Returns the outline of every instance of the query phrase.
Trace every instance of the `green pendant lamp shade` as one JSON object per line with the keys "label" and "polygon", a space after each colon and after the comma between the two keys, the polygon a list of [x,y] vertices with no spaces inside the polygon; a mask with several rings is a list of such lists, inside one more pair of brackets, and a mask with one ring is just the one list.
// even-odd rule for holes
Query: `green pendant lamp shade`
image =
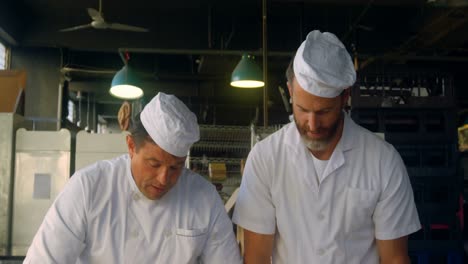
{"label": "green pendant lamp shade", "polygon": [[262,71],[258,65],[256,64],[253,56],[244,53],[241,60],[236,67],[232,73],[231,78],[231,86],[241,88],[259,88],[264,86],[262,75]]}
{"label": "green pendant lamp shade", "polygon": [[117,72],[112,81],[110,91],[111,95],[121,99],[127,99],[129,100],[141,98],[143,95],[143,90],[139,86],[139,81],[135,72],[126,64],[122,69]]}

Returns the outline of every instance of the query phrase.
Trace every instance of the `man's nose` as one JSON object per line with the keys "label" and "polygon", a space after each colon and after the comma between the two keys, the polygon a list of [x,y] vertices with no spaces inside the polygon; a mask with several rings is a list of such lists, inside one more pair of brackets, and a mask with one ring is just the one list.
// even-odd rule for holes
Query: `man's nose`
{"label": "man's nose", "polygon": [[165,167],[162,167],[160,171],[158,172],[157,179],[160,184],[165,186],[166,185],[169,183],[169,168]]}
{"label": "man's nose", "polygon": [[310,131],[317,131],[320,125],[319,120],[316,115],[317,114],[312,113],[308,113],[308,117],[307,121],[308,125]]}

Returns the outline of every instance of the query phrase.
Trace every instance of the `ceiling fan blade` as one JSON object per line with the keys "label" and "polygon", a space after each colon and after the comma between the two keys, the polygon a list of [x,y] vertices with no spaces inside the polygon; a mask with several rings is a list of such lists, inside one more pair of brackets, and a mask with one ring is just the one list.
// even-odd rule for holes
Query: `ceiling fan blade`
{"label": "ceiling fan blade", "polygon": [[87,24],[85,25],[81,25],[68,28],[65,28],[58,31],[62,32],[66,32],[78,30],[87,28],[91,28],[92,27],[91,24]]}
{"label": "ceiling fan blade", "polygon": [[88,13],[91,18],[95,21],[103,21],[104,19],[101,13],[95,9],[91,8],[87,8]]}
{"label": "ceiling fan blade", "polygon": [[145,28],[128,25],[117,23],[111,23],[107,25],[109,29],[125,31],[142,32],[148,32],[149,30]]}

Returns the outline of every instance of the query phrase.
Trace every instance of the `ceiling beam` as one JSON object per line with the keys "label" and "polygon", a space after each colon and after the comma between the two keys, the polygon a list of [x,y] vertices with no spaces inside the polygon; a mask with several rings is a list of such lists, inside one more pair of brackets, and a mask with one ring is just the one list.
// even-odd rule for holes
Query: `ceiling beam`
{"label": "ceiling beam", "polygon": [[362,19],[371,7],[373,4],[375,0],[369,0],[367,4],[361,12],[360,14],[354,21],[346,33],[342,36],[341,41],[343,42],[347,41],[346,40],[356,28]]}
{"label": "ceiling beam", "polygon": [[[20,22],[27,19],[18,19],[20,16],[15,8],[9,1],[0,1],[0,40],[8,42],[4,44],[16,45],[18,44],[23,26]],[[22,14],[21,17],[24,17],[25,14]]]}
{"label": "ceiling beam", "polygon": [[[118,48],[119,53],[127,52],[136,53],[159,54],[184,55],[217,55],[221,56],[226,55],[237,56],[241,56],[246,53],[251,55],[258,56],[263,56],[262,50],[232,50],[198,49],[168,49],[146,48]],[[274,57],[290,57],[293,55],[293,51],[269,51],[267,56]]]}
{"label": "ceiling beam", "polygon": [[[430,48],[434,49],[445,37],[468,22],[468,10],[463,8],[451,8],[430,19],[428,23],[421,28],[418,33],[412,36],[408,39],[395,50],[387,52],[382,55],[369,57],[359,64],[359,70],[361,70],[378,60],[385,60],[383,61],[394,60],[433,61],[451,61],[466,62],[468,58],[464,57],[438,56],[419,56],[411,55],[410,53]],[[460,36],[460,42],[463,43],[467,37],[465,36]]]}

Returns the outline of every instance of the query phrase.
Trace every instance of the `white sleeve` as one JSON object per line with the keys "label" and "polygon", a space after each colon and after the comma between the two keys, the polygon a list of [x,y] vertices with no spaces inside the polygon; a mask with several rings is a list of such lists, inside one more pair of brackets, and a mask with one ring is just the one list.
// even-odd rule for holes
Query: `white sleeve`
{"label": "white sleeve", "polygon": [[258,143],[249,154],[244,171],[239,193],[234,209],[233,221],[240,226],[247,230],[262,234],[275,234],[276,226],[275,208],[272,200],[271,189],[271,181],[273,170],[270,168],[275,164],[270,160],[269,166],[265,157],[267,153],[259,150],[261,143]]}
{"label": "white sleeve", "polygon": [[201,257],[204,264],[217,264],[221,263],[230,264],[242,264],[239,247],[235,238],[233,229],[233,225],[225,211],[224,207],[218,193],[214,192],[215,206],[212,210],[215,212],[212,227],[209,233],[209,236]]}
{"label": "white sleeve", "polygon": [[86,206],[85,202],[86,198],[80,176],[75,174],[66,185],[63,191],[59,194],[46,215],[28,250],[24,263],[76,263],[79,256],[85,247],[84,243],[86,231]]}
{"label": "white sleeve", "polygon": [[399,154],[393,149],[392,153],[393,155],[383,168],[382,173],[386,182],[383,183],[382,190],[380,197],[374,212],[373,219],[375,226],[375,235],[378,240],[387,240],[396,239],[408,235],[417,231],[421,228],[418,215],[415,204],[411,184],[404,164]]}

